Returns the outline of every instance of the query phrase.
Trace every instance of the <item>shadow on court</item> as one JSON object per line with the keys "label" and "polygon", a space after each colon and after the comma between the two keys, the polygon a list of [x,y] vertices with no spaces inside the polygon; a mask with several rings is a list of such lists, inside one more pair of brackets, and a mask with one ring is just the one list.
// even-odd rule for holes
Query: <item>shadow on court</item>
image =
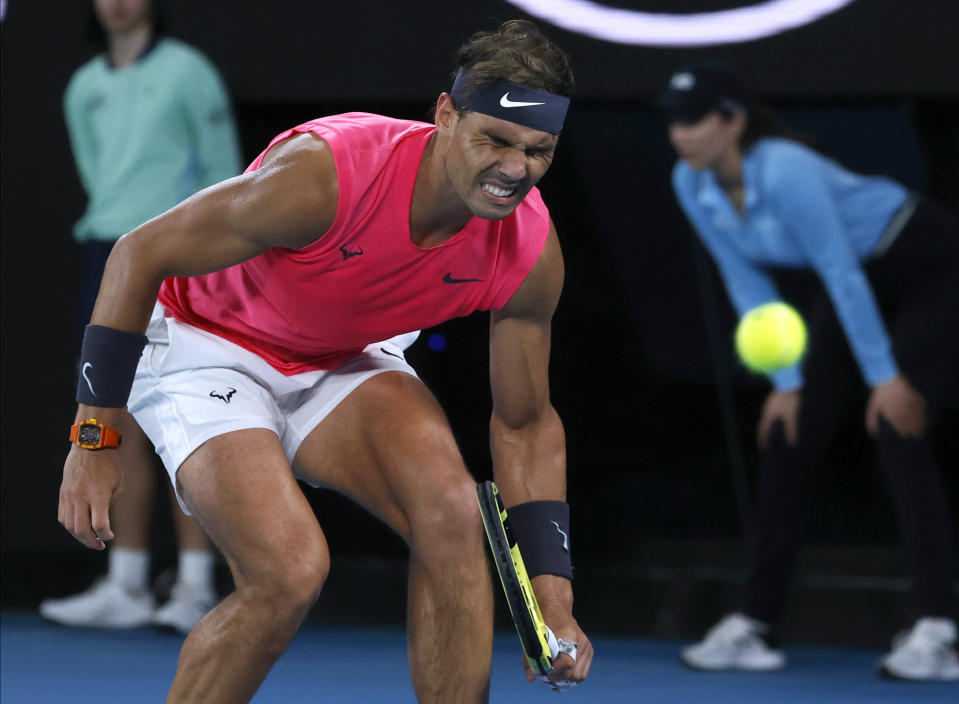
{"label": "shadow on court", "polygon": [[[540,683],[528,684],[523,678],[518,644],[514,635],[505,631],[496,637],[491,702],[555,702],[558,695],[571,702],[608,704],[646,702],[667,704],[697,702],[786,704],[848,702],[875,704],[918,702],[932,704],[959,701],[959,684],[908,684],[879,680],[874,673],[880,651],[853,649],[801,647],[787,650],[791,666],[783,672],[766,674],[700,673],[685,670],[675,657],[680,644],[672,641],[599,638],[594,641],[597,655],[589,682],[569,694],[557,695]],[[144,629],[112,632],[54,627],[30,612],[3,612],[0,618],[0,699],[5,704],[125,704],[162,701],[174,671],[181,638]],[[280,659],[254,700],[257,704],[325,702],[415,703],[407,671],[405,635],[401,629],[356,629],[310,625],[301,630],[288,652]]]}

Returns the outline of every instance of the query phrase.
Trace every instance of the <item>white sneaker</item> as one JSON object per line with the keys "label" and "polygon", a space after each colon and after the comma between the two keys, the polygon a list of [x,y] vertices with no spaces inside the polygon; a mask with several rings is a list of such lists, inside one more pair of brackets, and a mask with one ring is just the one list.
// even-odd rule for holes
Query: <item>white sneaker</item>
{"label": "white sneaker", "polygon": [[101,628],[135,628],[148,624],[155,607],[154,596],[147,590],[132,592],[118,583],[103,577],[96,582],[86,591],[70,597],[46,600],[41,603],[39,609],[41,615],[48,620],[67,626]]}
{"label": "white sneaker", "polygon": [[901,633],[894,639],[891,652],[882,659],[879,672],[884,676],[897,679],[916,680],[959,680],[959,659],[956,652],[957,636],[957,627],[955,621],[947,618],[936,618],[926,617],[918,620],[911,630]]}
{"label": "white sneaker", "polygon": [[160,627],[171,628],[183,634],[189,633],[192,629],[215,604],[216,600],[212,590],[204,589],[182,582],[176,582],[172,587],[170,600],[154,612],[152,619],[153,624]]}
{"label": "white sneaker", "polygon": [[733,670],[764,671],[780,669],[785,665],[785,658],[781,650],[770,649],[760,636],[768,631],[768,627],[740,613],[733,613],[722,618],[713,628],[709,630],[703,640],[682,650],[680,656],[683,662],[691,668],[706,670]]}

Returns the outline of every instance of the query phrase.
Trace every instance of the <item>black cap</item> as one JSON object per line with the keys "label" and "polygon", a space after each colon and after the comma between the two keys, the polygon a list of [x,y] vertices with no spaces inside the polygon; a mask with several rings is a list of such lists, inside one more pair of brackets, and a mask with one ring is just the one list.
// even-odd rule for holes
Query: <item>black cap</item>
{"label": "black cap", "polygon": [[697,122],[712,110],[725,110],[730,112],[745,111],[750,103],[750,96],[737,78],[724,65],[716,63],[692,65],[681,69],[674,73],[670,79],[666,90],[657,102],[669,121],[692,123]]}

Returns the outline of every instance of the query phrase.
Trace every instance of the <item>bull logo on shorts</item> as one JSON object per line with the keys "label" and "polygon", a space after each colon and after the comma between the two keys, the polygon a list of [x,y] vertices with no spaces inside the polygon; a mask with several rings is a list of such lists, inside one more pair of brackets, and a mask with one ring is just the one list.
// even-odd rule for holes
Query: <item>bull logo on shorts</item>
{"label": "bull logo on shorts", "polygon": [[229,404],[232,397],[236,392],[236,388],[228,387],[228,391],[225,392],[225,395],[220,393],[216,390],[211,391],[209,395],[212,397],[221,399],[224,403]]}

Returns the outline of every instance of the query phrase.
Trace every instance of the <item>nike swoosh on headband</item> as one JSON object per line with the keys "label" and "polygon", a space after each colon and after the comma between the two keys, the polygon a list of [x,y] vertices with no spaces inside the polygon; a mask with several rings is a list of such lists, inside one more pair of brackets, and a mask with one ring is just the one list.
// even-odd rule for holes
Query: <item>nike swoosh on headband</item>
{"label": "nike swoosh on headband", "polygon": [[499,104],[505,108],[526,107],[530,106],[543,105],[543,102],[535,102],[513,101],[508,99],[509,91],[507,91],[500,99]]}
{"label": "nike swoosh on headband", "polygon": [[[477,80],[471,85],[471,72],[460,67],[449,94],[456,106],[515,123],[523,126],[557,135],[561,132],[570,102],[568,97],[498,79],[492,82]],[[511,100],[513,95],[523,100]]]}

